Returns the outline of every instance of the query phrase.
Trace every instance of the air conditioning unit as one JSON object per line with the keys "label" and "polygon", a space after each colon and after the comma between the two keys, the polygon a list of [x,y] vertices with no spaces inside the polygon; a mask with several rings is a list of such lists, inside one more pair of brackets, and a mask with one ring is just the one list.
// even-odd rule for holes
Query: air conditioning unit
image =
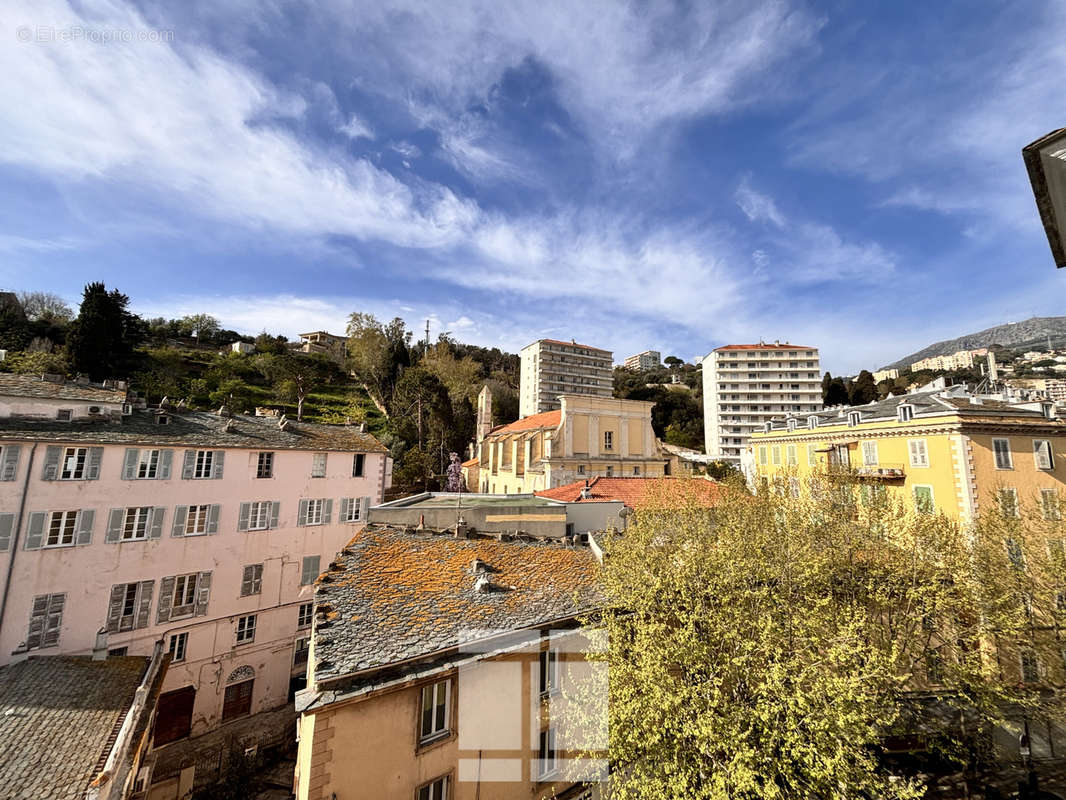
{"label": "air conditioning unit", "polygon": [[101,414],[101,406],[89,406],[87,411],[91,414]]}

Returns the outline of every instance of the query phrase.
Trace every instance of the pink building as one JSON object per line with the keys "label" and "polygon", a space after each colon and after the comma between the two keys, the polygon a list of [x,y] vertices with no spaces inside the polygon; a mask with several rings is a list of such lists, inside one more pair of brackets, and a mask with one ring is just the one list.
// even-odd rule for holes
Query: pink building
{"label": "pink building", "polygon": [[[314,580],[358,530],[391,481],[391,459],[379,441],[358,427],[317,425],[267,418],[180,411],[135,410],[117,401],[113,408],[67,414],[51,399],[34,406],[41,415],[31,416],[24,401],[10,404],[20,410],[0,418],[0,665],[34,654],[89,654],[102,630],[113,655],[149,655],[159,639],[172,656],[159,704],[153,798],[174,797],[194,779],[188,764],[204,762],[204,746],[188,747],[189,738],[229,729],[244,745],[255,744],[257,727],[241,723],[257,713],[289,706],[292,693],[304,685]],[[0,397],[32,392],[42,385],[0,380]],[[221,736],[213,758],[233,737]]]}

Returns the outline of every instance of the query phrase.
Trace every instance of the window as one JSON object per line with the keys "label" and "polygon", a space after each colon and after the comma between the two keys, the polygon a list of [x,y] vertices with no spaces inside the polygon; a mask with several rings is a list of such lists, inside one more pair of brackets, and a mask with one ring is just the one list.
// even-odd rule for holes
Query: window
{"label": "window", "polygon": [[764,466],[768,464],[768,447],[762,444],[759,448],[759,461],[760,465]]}
{"label": "window", "polygon": [[538,756],[538,778],[542,780],[553,774],[558,769],[558,758],[556,750],[556,732],[554,728],[550,727],[540,732],[540,738]]}
{"label": "window", "polygon": [[251,710],[251,704],[253,692],[254,679],[229,685],[225,688],[222,717],[223,721],[249,714]]}
{"label": "window", "polygon": [[214,451],[206,450],[195,451],[195,459],[193,473],[193,478],[198,479],[207,479],[212,477],[214,462]]}
{"label": "window", "polygon": [[633,469],[633,475],[635,476],[639,476],[640,474],[640,467],[638,466],[634,466]]}
{"label": "window", "polygon": [[153,580],[112,585],[105,629],[110,633],[123,632],[147,627],[149,623],[149,614],[154,584]]}
{"label": "window", "polygon": [[586,474],[586,469],[585,465],[578,465],[577,470],[578,475],[582,475]]}
{"label": "window", "polygon": [[309,585],[314,583],[320,572],[320,556],[316,555],[314,556],[305,556],[302,561],[301,581],[301,585]]}
{"label": "window", "polygon": [[324,502],[322,499],[308,500],[306,519],[306,525],[317,525],[322,524],[323,518],[323,510]]}
{"label": "window", "polygon": [[188,508],[188,514],[185,526],[185,535],[189,536],[205,534],[208,530],[208,524],[210,513],[210,505],[195,505]]}
{"label": "window", "polygon": [[78,517],[79,511],[61,511],[51,513],[47,535],[45,542],[45,547],[58,547],[75,545]]}
{"label": "window", "polygon": [[931,514],[935,511],[932,486],[924,485],[914,485],[913,492],[916,510],[922,514]]}
{"label": "window", "polygon": [[423,686],[421,694],[421,712],[419,737],[422,742],[439,737],[449,732],[449,721],[450,679]]}
{"label": "window", "polygon": [[308,660],[310,639],[309,637],[300,637],[295,641],[293,660],[293,667],[305,666]]}
{"label": "window", "polygon": [[417,792],[416,800],[448,800],[448,784],[449,778],[446,776],[437,779],[419,788]]}
{"label": "window", "polygon": [[241,596],[248,596],[261,594],[263,569],[263,564],[255,564],[251,565],[246,565],[243,570],[241,589]]}
{"label": "window", "polygon": [[863,464],[866,466],[874,466],[878,464],[878,444],[874,441],[862,441]]}
{"label": "window", "polygon": [[539,658],[540,662],[539,679],[539,692],[542,697],[557,693],[559,689],[559,678],[558,661],[559,651],[556,647],[540,651]]}
{"label": "window", "polygon": [[311,478],[322,478],[326,477],[327,453],[317,453],[313,455],[311,474]]}
{"label": "window", "polygon": [[812,467],[817,466],[818,461],[817,450],[817,444],[808,444],[807,449],[807,455],[808,465]]}
{"label": "window", "polygon": [[603,440],[604,438],[604,450],[609,451],[613,450],[613,431],[604,431]]}
{"label": "window", "polygon": [[925,657],[926,677],[928,682],[932,684],[938,684],[942,683],[944,679],[943,666],[943,658],[939,649],[930,649],[926,651]]}
{"label": "window", "polygon": [[252,531],[261,530],[267,530],[270,526],[270,519],[271,503],[267,501],[257,501],[249,503],[249,514],[248,518],[247,529]]}
{"label": "window", "polygon": [[365,454],[361,453],[356,453],[353,458],[353,464],[352,477],[364,477],[365,458]]}
{"label": "window", "polygon": [[257,617],[253,614],[244,616],[238,618],[236,632],[236,644],[254,642]]}
{"label": "window", "polygon": [[773,465],[777,466],[781,464],[781,456],[780,447],[775,445],[771,449],[771,460]]}
{"label": "window", "polygon": [[994,455],[996,469],[1007,470],[1013,469],[1012,459],[1009,440],[997,438],[992,440]]}
{"label": "window", "polygon": [[847,426],[852,427],[859,425],[861,420],[861,412],[849,412],[847,418]]}
{"label": "window", "polygon": [[147,538],[152,511],[152,507],[125,508],[125,515],[121,538],[123,541],[132,540],[141,540]]}
{"label": "window", "polygon": [[311,625],[313,618],[313,602],[308,602],[306,603],[302,603],[298,608],[298,613],[297,628],[305,628]]}
{"label": "window", "polygon": [[900,404],[897,408],[897,418],[899,422],[906,422],[913,419],[914,409],[912,405],[908,404]]}
{"label": "window", "polygon": [[35,596],[33,601],[26,643],[27,649],[31,650],[58,645],[62,621],[62,615],[65,604],[65,593]]}
{"label": "window", "polygon": [[908,441],[908,445],[910,462],[910,466],[915,467],[929,467],[929,462],[928,453],[925,439],[913,439]]}
{"label": "window", "polygon": [[170,617],[174,618],[192,614],[196,596],[197,573],[175,576]]}
{"label": "window", "polygon": [[341,512],[340,517],[343,522],[349,523],[362,521],[362,498],[353,498],[345,498],[341,500]]}
{"label": "window", "polygon": [[1040,494],[1042,515],[1045,520],[1061,520],[1061,512],[1057,490],[1053,489],[1041,489]]}
{"label": "window", "polygon": [[1002,488],[997,493],[997,500],[1000,512],[1004,517],[1015,518],[1019,517],[1019,512],[1017,490],[1013,488]]}
{"label": "window", "polygon": [[799,498],[801,495],[801,484],[799,478],[795,477],[789,477],[789,490],[791,498]]}
{"label": "window", "polygon": [[788,445],[786,449],[786,461],[788,466],[795,466],[798,464],[797,445]]}
{"label": "window", "polygon": [[56,419],[59,421],[70,421],[72,418],[73,409],[57,409]]}
{"label": "window", "polygon": [[138,479],[154,479],[158,476],[160,456],[160,450],[144,450],[140,452],[136,475]]}
{"label": "window", "polygon": [[259,452],[257,458],[256,479],[265,479],[273,477],[273,470],[274,452]]}
{"label": "window", "polygon": [[79,480],[84,478],[86,474],[86,463],[88,455],[88,448],[66,448],[62,463],[62,470],[59,477],[63,480]]}
{"label": "window", "polygon": [[807,427],[812,430],[817,428],[819,423],[818,417],[813,415],[807,417]]}
{"label": "window", "polygon": [[613,475],[613,466],[611,465],[607,465],[605,469],[605,476],[608,477],[612,477]]}
{"label": "window", "polygon": [[172,658],[172,663],[181,662],[185,660],[188,638],[188,632],[183,632],[170,635],[168,651]]}
{"label": "window", "polygon": [[1035,652],[1031,650],[1023,650],[1020,655],[1021,676],[1024,683],[1033,683],[1038,682],[1040,678],[1039,671],[1039,664]]}
{"label": "window", "polygon": [[1019,569],[1023,569],[1025,565],[1024,555],[1021,543],[1013,538],[1007,538],[1005,544],[1008,557],[1012,567]]}
{"label": "window", "polygon": [[154,741],[155,745],[161,745],[187,737],[191,731],[191,724],[196,692],[194,687],[188,686],[180,689],[164,693],[159,696],[154,734]]}
{"label": "window", "polygon": [[1051,442],[1048,440],[1033,440],[1034,457],[1036,468],[1044,470],[1049,470],[1054,469],[1054,460],[1051,447]]}

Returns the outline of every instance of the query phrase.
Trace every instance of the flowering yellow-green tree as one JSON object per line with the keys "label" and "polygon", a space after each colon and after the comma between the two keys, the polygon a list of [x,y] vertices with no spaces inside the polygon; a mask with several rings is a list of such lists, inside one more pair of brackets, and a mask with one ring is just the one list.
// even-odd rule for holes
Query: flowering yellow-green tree
{"label": "flowering yellow-green tree", "polygon": [[1052,714],[1062,674],[1058,627],[1063,570],[1062,525],[1057,510],[988,509],[977,524],[963,526],[942,516],[891,501],[880,486],[840,473],[815,476],[807,487],[786,480],[755,494],[726,489],[714,508],[675,491],[651,501],[632,516],[626,530],[606,539],[603,572],[608,608],[600,621],[608,635],[606,651],[598,656],[609,664],[609,749],[612,799],[910,798],[923,796],[924,787],[912,776],[894,774],[881,755],[888,737],[919,742],[957,760],[963,775],[979,767],[990,732],[1007,716]]}

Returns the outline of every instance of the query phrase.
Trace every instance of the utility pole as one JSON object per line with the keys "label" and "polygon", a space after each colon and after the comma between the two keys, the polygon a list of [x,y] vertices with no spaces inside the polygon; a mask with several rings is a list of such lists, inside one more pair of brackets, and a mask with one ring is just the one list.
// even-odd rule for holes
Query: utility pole
{"label": "utility pole", "polygon": [[426,330],[425,345],[425,353],[428,354],[428,350],[430,343],[430,320],[427,318],[425,332]]}

